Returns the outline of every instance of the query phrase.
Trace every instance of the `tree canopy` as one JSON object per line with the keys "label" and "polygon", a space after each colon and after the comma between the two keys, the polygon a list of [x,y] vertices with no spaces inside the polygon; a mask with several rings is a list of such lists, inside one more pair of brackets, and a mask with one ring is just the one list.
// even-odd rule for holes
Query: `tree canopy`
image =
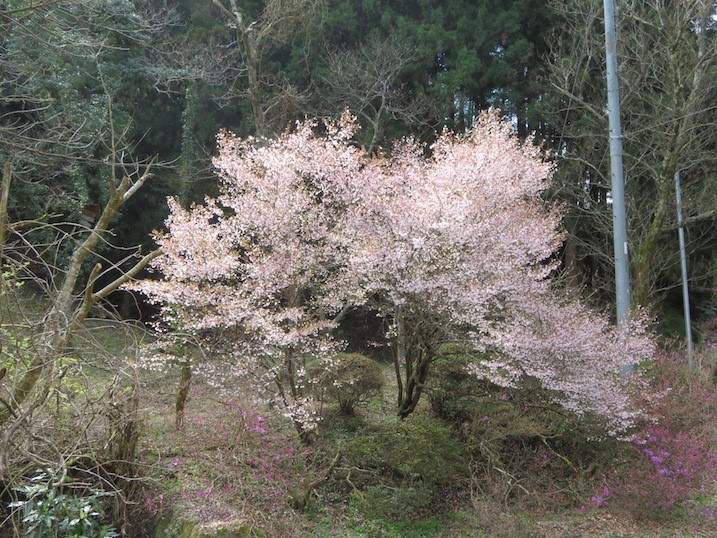
{"label": "tree canopy", "polygon": [[302,434],[313,427],[308,362],[328,356],[340,345],[329,332],[349,309],[366,306],[390,322],[385,338],[394,344],[398,392],[398,415],[405,418],[415,409],[440,346],[455,341],[484,354],[473,373],[498,385],[513,386],[531,377],[556,395],[553,399],[575,412],[602,415],[615,430],[630,423],[631,403],[618,377],[621,365],[649,358],[653,350],[649,339],[637,331],[623,335],[573,301],[555,296],[548,279],[556,264],[549,260],[561,242],[559,209],[540,200],[552,170],[533,144],[518,142],[510,126],[493,112],[483,115],[467,136],[444,132],[426,157],[424,147],[411,140],[395,146],[389,159],[372,159],[348,143],[356,126],[347,115],[341,122],[324,124],[325,136],[314,135],[317,123],[302,123],[272,142],[239,138],[224,132],[220,137],[220,154],[214,161],[223,184],[220,196],[186,210],[173,201],[165,232],[156,237],[165,254],[152,262],[162,279],[144,281],[133,287],[163,307],[163,323],[201,336],[206,330],[222,336],[204,336],[205,343],[218,342],[229,356],[216,365],[197,365],[198,370],[219,368],[223,375],[250,375],[272,403],[283,406]]}

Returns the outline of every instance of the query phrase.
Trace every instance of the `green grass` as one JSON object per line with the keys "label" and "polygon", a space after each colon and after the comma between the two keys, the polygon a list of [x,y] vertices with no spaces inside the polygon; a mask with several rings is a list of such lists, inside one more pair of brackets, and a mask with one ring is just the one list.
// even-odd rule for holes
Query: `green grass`
{"label": "green grass", "polygon": [[347,531],[354,533],[347,536],[379,538],[424,538],[438,536],[441,531],[445,528],[446,524],[438,519],[432,518],[424,521],[413,520],[409,521],[392,521],[384,519],[364,519],[362,520],[352,519],[347,522]]}

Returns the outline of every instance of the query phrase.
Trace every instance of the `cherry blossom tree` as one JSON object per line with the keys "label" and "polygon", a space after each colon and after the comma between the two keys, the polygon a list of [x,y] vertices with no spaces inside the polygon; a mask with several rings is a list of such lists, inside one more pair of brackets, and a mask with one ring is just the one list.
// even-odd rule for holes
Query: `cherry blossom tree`
{"label": "cherry blossom tree", "polygon": [[543,203],[540,197],[551,168],[540,159],[537,149],[530,145],[519,146],[508,127],[493,112],[483,117],[468,137],[445,133],[431,149],[431,157],[424,158],[424,148],[410,140],[397,146],[392,161],[372,163],[372,173],[365,174],[367,185],[362,202],[356,205],[350,229],[355,233],[350,242],[360,245],[349,260],[352,278],[360,276],[366,297],[380,297],[380,307],[392,320],[395,337],[399,416],[411,414],[417,404],[439,346],[445,342],[468,337],[480,341],[503,315],[501,311],[509,297],[526,297],[552,269],[552,264],[540,264],[555,251],[561,240],[558,232],[559,212]]}
{"label": "cherry blossom tree", "polygon": [[430,157],[426,158],[424,148],[409,140],[396,147],[391,160],[370,162],[363,170],[361,202],[352,205],[348,241],[351,246],[346,274],[392,323],[398,393],[398,414],[404,418],[415,409],[441,344],[462,341],[468,348],[487,353],[476,372],[497,384],[512,386],[522,377],[536,378],[545,388],[555,391],[557,401],[574,411],[599,413],[618,423],[629,420],[629,399],[617,375],[621,365],[650,357],[652,343],[638,331],[625,339],[578,304],[558,297],[550,288],[549,274],[556,268],[552,256],[564,240],[560,227],[560,208],[544,202],[542,196],[553,170],[541,157],[541,150],[530,141],[521,144],[508,124],[492,110],[481,117],[468,136],[445,133],[430,149]]}
{"label": "cherry blossom tree", "polygon": [[457,341],[485,354],[473,372],[501,386],[515,386],[527,377],[554,393],[554,401],[577,413],[597,413],[616,431],[629,424],[632,411],[627,388],[619,376],[620,365],[650,358],[652,342],[644,333],[620,334],[576,302],[556,295],[549,278],[555,266],[553,255],[564,239],[560,227],[560,208],[541,199],[553,171],[530,140],[521,144],[495,110],[484,114],[467,136],[445,132],[430,149],[410,140],[397,144],[389,158],[369,158],[349,143],[355,125],[350,117],[320,127],[316,122],[305,122],[273,141],[237,138],[225,132],[219,135],[219,156],[214,160],[222,183],[221,196],[186,210],[171,200],[167,231],[156,236],[165,254],[152,262],[163,279],[138,283],[135,287],[163,306],[163,322],[197,332],[221,332],[225,346],[224,375],[254,375],[256,387],[273,403],[282,406],[304,438],[316,423],[308,390],[307,360],[328,360],[340,345],[332,337],[332,330],[344,312],[359,306],[370,307],[390,322],[389,339],[394,343],[399,416],[407,417],[417,406],[441,344]]}
{"label": "cherry blossom tree", "polygon": [[164,275],[161,281],[146,280],[134,286],[163,307],[162,324],[198,334],[213,335],[213,342],[222,342],[225,360],[220,364],[201,364],[198,368],[216,382],[228,375],[251,375],[260,394],[290,417],[304,439],[315,426],[315,409],[308,390],[307,361],[327,359],[338,349],[330,334],[347,299],[332,282],[337,277],[346,254],[346,242],[338,241],[343,213],[363,164],[359,151],[346,143],[352,134],[352,123],[346,119],[339,124],[327,126],[326,137],[314,137],[315,123],[307,122],[272,142],[253,139],[241,140],[224,131],[219,136],[219,156],[214,160],[222,183],[222,194],[216,199],[207,199],[204,205],[185,210],[174,200],[170,200],[170,215],[166,222],[167,231],[155,237],[167,254],[155,260],[153,268]]}

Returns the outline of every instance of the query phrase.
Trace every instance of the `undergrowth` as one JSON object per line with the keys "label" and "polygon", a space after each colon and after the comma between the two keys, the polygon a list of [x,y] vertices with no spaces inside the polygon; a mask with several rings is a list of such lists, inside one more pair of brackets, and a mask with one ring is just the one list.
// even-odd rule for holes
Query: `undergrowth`
{"label": "undergrowth", "polygon": [[[103,528],[110,537],[117,501],[135,507],[120,522],[129,536],[178,536],[192,525],[210,525],[214,529],[243,529],[247,536],[395,537],[504,536],[554,536],[566,529],[584,528],[583,536],[619,534],[613,527],[603,531],[596,521],[627,526],[626,535],[641,536],[629,522],[639,520],[646,536],[659,536],[663,529],[715,529],[717,450],[717,393],[714,386],[714,365],[705,357],[696,371],[689,372],[676,354],[664,354],[641,368],[649,390],[642,395],[646,419],[627,441],[601,435],[597,419],[572,416],[549,402],[551,397],[529,382],[510,389],[496,387],[465,374],[465,365],[479,358],[454,347],[446,350],[435,364],[425,402],[406,420],[397,419],[391,394],[395,383],[390,366],[382,364],[383,390],[378,382],[348,416],[339,395],[324,402],[318,436],[311,445],[302,444],[287,419],[251,399],[251,388],[239,381],[221,393],[198,380],[190,389],[183,430],[174,428],[174,402],[179,378],[173,373],[142,372],[138,396],[136,458],[132,462],[134,487],[120,491],[122,499],[104,497],[102,481],[116,471],[101,452],[95,460],[74,460],[71,473],[97,471],[99,478],[77,495],[66,488],[58,490],[57,524]],[[69,414],[79,380],[73,355],[66,362],[67,373],[60,387],[69,397],[55,404]],[[5,508],[29,514],[40,513],[26,502],[34,494],[17,490],[14,498],[5,500]],[[103,379],[100,369],[88,377],[89,369],[102,364],[86,354],[81,355],[83,390],[95,394],[87,379]],[[104,341],[102,322],[96,324],[93,340]],[[81,524],[77,510],[90,510]],[[26,480],[34,476],[28,468]]]}

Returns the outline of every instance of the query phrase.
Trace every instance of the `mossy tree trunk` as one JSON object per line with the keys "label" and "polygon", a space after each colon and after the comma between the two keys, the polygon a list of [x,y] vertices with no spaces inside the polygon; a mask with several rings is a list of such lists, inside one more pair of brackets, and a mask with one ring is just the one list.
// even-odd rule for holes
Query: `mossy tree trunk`
{"label": "mossy tree trunk", "polygon": [[192,378],[191,359],[187,357],[181,362],[181,375],[175,405],[175,429],[180,430],[184,428],[185,409],[191,385]]}
{"label": "mossy tree trunk", "polygon": [[396,333],[396,352],[394,358],[394,364],[398,388],[397,413],[401,419],[407,418],[415,409],[419,402],[429,375],[430,366],[435,358],[435,346],[426,333],[426,327],[418,320],[407,321],[403,306],[397,305],[394,310],[394,321]]}
{"label": "mossy tree trunk", "polygon": [[34,356],[24,373],[21,374],[12,391],[11,397],[0,409],[0,428],[4,427],[11,418],[26,414],[32,409],[21,410],[22,406],[41,378],[45,378],[46,382],[31,409],[45,400],[51,386],[56,360],[64,354],[72,336],[83,324],[93,306],[135,276],[155,258],[164,252],[159,248],[140,259],[133,266],[99,291],[94,291],[94,285],[103,267],[99,263],[95,265],[88,279],[81,300],[76,301],[75,292],[83,263],[92,255],[100,242],[106,234],[111,220],[120,208],[151,176],[150,170],[153,163],[150,163],[143,174],[134,181],[131,177],[125,176],[117,182],[114,165],[109,182],[110,197],[98,221],[85,240],[78,245],[72,255],[58,292],[51,302],[49,310],[44,319],[42,333],[34,349]]}

